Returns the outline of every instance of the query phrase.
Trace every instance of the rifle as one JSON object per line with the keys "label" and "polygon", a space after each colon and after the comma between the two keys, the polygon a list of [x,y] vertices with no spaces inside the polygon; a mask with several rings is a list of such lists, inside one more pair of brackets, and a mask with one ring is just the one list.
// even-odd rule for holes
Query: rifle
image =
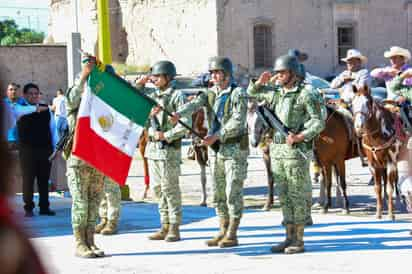
{"label": "rifle", "polygon": [[63,134],[60,138],[56,145],[55,149],[51,155],[50,155],[48,159],[51,163],[53,161],[56,156],[58,152],[63,150],[70,137],[70,135],[68,127],[66,127],[66,128],[63,133]]}
{"label": "rifle", "polygon": [[[128,81],[122,78],[115,74],[112,74],[116,79],[120,81],[127,86],[132,89],[141,96],[143,97],[153,105],[159,107],[162,111],[168,115],[168,116],[173,117],[173,114],[168,111],[160,105],[157,101],[152,98],[141,92],[135,87],[131,85]],[[193,134],[203,140],[203,138],[201,135],[201,134],[194,130],[193,129],[192,127],[180,120],[178,120],[178,123],[188,130]]]}
{"label": "rifle", "polygon": [[[150,117],[150,122],[151,126],[154,130],[159,131],[161,130],[160,125],[160,124],[157,118],[153,116],[154,117]],[[164,149],[166,147],[167,143],[166,141],[158,141],[157,144],[159,149]]]}
{"label": "rifle", "polygon": [[[262,105],[257,107],[256,112],[258,116],[263,122],[265,126],[269,125],[268,126],[278,131],[283,137],[287,138],[287,137],[292,131],[282,123],[282,121],[278,118],[276,114],[271,112],[268,108]],[[307,160],[308,159],[306,155],[298,148],[296,148],[303,158]]]}

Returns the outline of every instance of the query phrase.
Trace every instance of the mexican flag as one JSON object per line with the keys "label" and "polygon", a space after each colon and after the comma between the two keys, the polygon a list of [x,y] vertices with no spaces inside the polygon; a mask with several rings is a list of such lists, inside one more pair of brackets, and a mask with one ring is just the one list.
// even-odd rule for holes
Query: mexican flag
{"label": "mexican flag", "polygon": [[90,73],[86,89],[82,96],[82,100],[79,108],[72,153],[118,183],[121,186],[125,184],[128,174],[133,156],[140,136],[143,130],[144,125],[155,102],[139,93],[130,85],[125,81],[117,76],[107,72],[103,72],[96,68]]}

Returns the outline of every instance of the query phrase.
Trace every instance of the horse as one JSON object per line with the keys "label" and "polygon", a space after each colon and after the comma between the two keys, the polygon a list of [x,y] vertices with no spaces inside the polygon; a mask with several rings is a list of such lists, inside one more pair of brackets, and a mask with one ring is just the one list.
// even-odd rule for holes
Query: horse
{"label": "horse", "polygon": [[150,180],[149,171],[148,160],[145,156],[145,152],[146,146],[148,142],[149,137],[148,136],[148,132],[147,130],[143,130],[143,132],[140,137],[138,144],[138,146],[139,152],[143,160],[144,175],[144,179],[145,187],[142,199],[144,199],[143,200],[147,198],[150,187]]}
{"label": "horse", "polygon": [[[200,173],[201,185],[202,189],[200,206],[207,206],[207,192],[206,187],[207,181],[206,172],[206,168],[208,161],[208,148],[201,144],[201,138],[192,134],[192,141],[194,153],[194,158],[199,165],[201,171]],[[206,136],[208,130],[204,127],[205,117],[205,113],[203,109],[200,109],[192,114],[192,125],[193,130],[199,134],[202,138]]]}
{"label": "horse", "polygon": [[[271,167],[271,162],[269,152],[270,139],[268,135],[270,135],[269,130],[263,128],[263,124],[261,120],[260,122],[256,113],[256,103],[251,103],[248,105],[247,122],[249,133],[249,137],[250,143],[252,147],[256,147],[260,144],[261,149],[263,154],[263,159],[265,166],[267,177],[268,194],[266,198],[266,202],[261,210],[268,211],[272,208],[274,201],[274,184],[273,173]],[[265,136],[264,140],[261,139]]]}
{"label": "horse", "polygon": [[[331,205],[331,188],[332,180],[331,175],[332,167],[334,167],[338,175],[338,186],[339,186],[344,199],[343,204],[343,209],[346,214],[349,214],[349,202],[346,191],[345,166],[345,160],[354,157],[353,147],[350,134],[345,123],[344,116],[332,108],[328,107],[328,113],[326,121],[326,127],[314,141],[315,147],[314,152],[321,167],[327,194],[327,199],[322,206],[322,212],[327,213],[328,209]],[[266,127],[264,122],[259,117],[256,113],[256,110],[251,109],[248,115],[248,123],[250,131],[250,141],[252,146],[256,147],[262,138],[270,129]],[[268,165],[266,170],[269,172]]]}
{"label": "horse", "polygon": [[383,205],[381,180],[387,193],[388,215],[389,219],[395,220],[393,200],[393,194],[394,188],[398,194],[397,187],[398,175],[397,162],[408,155],[406,147],[406,143],[399,138],[401,129],[399,117],[387,109],[381,104],[373,99],[371,95],[371,91],[367,86],[356,90],[352,105],[354,116],[355,133],[361,138],[363,149],[367,157],[369,168],[373,176],[377,203],[376,210],[376,218],[381,219],[382,217]]}

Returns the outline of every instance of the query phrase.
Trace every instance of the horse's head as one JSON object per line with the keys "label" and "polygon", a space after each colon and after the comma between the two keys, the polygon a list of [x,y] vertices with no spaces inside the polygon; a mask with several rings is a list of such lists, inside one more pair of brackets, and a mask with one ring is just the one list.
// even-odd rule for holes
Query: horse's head
{"label": "horse's head", "polygon": [[249,131],[249,135],[250,143],[253,147],[257,147],[261,140],[267,130],[267,129],[264,124],[264,123],[259,117],[256,112],[256,107],[257,107],[256,103],[251,103],[248,105],[247,122],[247,123]]}
{"label": "horse's head", "polygon": [[372,118],[373,112],[373,106],[374,104],[370,88],[366,86],[358,89],[354,88],[355,96],[352,102],[352,107],[354,123],[355,132],[358,137],[362,135],[365,129],[365,126],[368,120]]}

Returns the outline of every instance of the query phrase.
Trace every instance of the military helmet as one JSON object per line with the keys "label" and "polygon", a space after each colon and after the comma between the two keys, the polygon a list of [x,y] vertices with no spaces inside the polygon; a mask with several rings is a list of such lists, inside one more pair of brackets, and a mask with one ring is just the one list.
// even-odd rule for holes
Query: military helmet
{"label": "military helmet", "polygon": [[230,59],[226,57],[222,57],[216,56],[218,57],[213,57],[209,59],[209,72],[215,70],[220,70],[224,71],[224,73],[231,76],[233,73],[233,67],[232,63]]}
{"label": "military helmet", "polygon": [[154,75],[159,75],[163,74],[173,78],[176,76],[176,68],[174,64],[172,62],[168,61],[159,61],[152,66],[151,70],[151,74]]}
{"label": "military helmet", "polygon": [[297,76],[304,78],[306,77],[306,71],[305,66],[301,63],[300,62],[298,71]]}
{"label": "military helmet", "polygon": [[298,75],[299,73],[299,63],[296,57],[288,55],[282,55],[275,60],[274,67],[274,71],[277,72],[283,70],[289,70]]}

